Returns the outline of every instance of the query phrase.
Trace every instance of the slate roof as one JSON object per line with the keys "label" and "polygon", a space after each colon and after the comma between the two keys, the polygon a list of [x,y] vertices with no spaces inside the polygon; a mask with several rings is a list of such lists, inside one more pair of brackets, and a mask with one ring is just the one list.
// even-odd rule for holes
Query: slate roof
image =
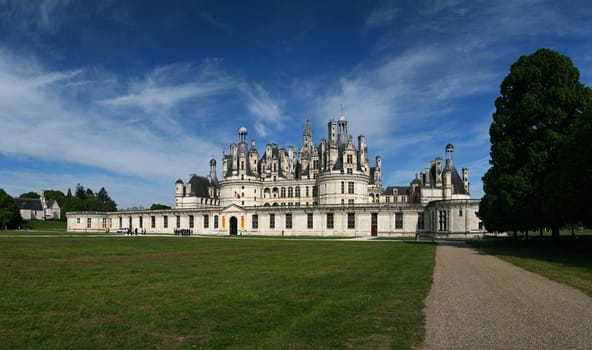
{"label": "slate roof", "polygon": [[409,187],[407,186],[387,186],[383,193],[383,195],[393,195],[393,190],[396,189],[397,191],[397,195],[408,195],[409,193]]}
{"label": "slate roof", "polygon": [[14,200],[16,205],[19,210],[25,209],[26,210],[32,210],[39,211],[43,210],[43,208],[40,199],[19,198],[15,198]]}
{"label": "slate roof", "polygon": [[191,185],[191,190],[190,195],[192,196],[203,197],[207,198],[211,196],[209,196],[209,187],[212,186],[217,188],[219,184],[215,180],[211,182],[207,177],[200,176],[194,175],[188,180]]}

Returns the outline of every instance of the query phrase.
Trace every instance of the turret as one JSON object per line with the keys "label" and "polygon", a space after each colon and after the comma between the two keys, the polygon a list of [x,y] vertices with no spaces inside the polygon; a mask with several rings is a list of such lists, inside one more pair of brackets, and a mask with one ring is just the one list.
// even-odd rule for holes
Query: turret
{"label": "turret", "polygon": [[467,168],[463,168],[462,171],[462,177],[464,188],[466,192],[466,193],[470,193],[469,182],[468,177],[469,171]]}
{"label": "turret", "polygon": [[446,154],[446,158],[445,169],[454,169],[454,146],[451,144],[447,144],[445,150]]}
{"label": "turret", "polygon": [[245,127],[241,127],[240,129],[239,127],[239,133],[238,131],[239,138],[238,142],[239,144],[243,143],[246,144],[247,142],[247,130]]}
{"label": "turret", "polygon": [[346,117],[342,115],[339,119],[337,123],[338,129],[338,144],[342,145],[346,145],[349,137],[347,129],[347,122]]}
{"label": "turret", "polygon": [[175,184],[176,191],[175,193],[176,197],[181,197],[185,194],[183,192],[184,187],[183,182],[181,179],[178,179]]}
{"label": "turret", "polygon": [[210,162],[210,171],[209,175],[210,181],[217,181],[216,168],[216,161],[215,159],[211,159]]}
{"label": "turret", "polygon": [[328,122],[328,143],[331,144],[336,144],[337,142],[337,138],[336,127],[337,129],[336,121],[332,119]]}
{"label": "turret", "polygon": [[310,120],[308,117],[306,120],[306,125],[303,134],[303,143],[304,145],[308,144],[312,142],[312,129],[310,124]]}
{"label": "turret", "polygon": [[379,188],[382,187],[381,180],[381,175],[382,159],[380,156],[376,156],[376,165],[374,174],[374,178],[375,186]]}

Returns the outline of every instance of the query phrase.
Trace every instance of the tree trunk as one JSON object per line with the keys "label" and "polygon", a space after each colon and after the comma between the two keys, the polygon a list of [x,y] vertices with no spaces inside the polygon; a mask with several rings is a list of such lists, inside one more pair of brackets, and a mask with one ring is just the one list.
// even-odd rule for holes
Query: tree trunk
{"label": "tree trunk", "polygon": [[575,239],[575,234],[574,225],[572,222],[571,227],[571,233],[572,239]]}
{"label": "tree trunk", "polygon": [[539,239],[542,240],[543,240],[543,229],[542,225],[539,229]]}
{"label": "tree trunk", "polygon": [[528,240],[529,238],[529,229],[526,229],[525,234],[525,240]]}
{"label": "tree trunk", "polygon": [[559,232],[560,228],[558,224],[553,224],[552,227],[552,240],[557,241],[559,240],[559,236],[560,236]]}
{"label": "tree trunk", "polygon": [[517,230],[514,230],[513,233],[513,240],[517,240]]}

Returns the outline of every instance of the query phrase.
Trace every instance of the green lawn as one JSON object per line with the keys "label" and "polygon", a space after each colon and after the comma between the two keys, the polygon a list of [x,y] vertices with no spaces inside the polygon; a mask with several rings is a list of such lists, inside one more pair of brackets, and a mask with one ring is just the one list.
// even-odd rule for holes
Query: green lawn
{"label": "green lawn", "polygon": [[531,240],[532,241],[509,241],[473,241],[469,243],[475,247],[525,269],[547,277],[558,282],[576,287],[592,297],[592,240],[569,240],[556,242]]}
{"label": "green lawn", "polygon": [[67,226],[66,222],[64,221],[50,221],[34,220],[32,221],[27,221],[24,225],[28,228],[34,230],[52,230],[65,231]]}
{"label": "green lawn", "polygon": [[424,334],[424,300],[431,286],[435,245],[398,242],[364,242],[216,239],[182,237],[26,238],[0,237],[0,348],[51,348],[55,349],[114,348],[247,348],[266,349],[413,348],[422,342]]}

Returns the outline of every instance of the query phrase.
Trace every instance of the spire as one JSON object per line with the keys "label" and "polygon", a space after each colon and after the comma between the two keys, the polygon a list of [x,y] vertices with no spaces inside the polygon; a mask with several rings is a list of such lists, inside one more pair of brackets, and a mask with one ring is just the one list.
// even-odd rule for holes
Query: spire
{"label": "spire", "polygon": [[306,119],[306,124],[303,135],[305,136],[312,137],[312,129],[310,123],[310,119],[308,116]]}

